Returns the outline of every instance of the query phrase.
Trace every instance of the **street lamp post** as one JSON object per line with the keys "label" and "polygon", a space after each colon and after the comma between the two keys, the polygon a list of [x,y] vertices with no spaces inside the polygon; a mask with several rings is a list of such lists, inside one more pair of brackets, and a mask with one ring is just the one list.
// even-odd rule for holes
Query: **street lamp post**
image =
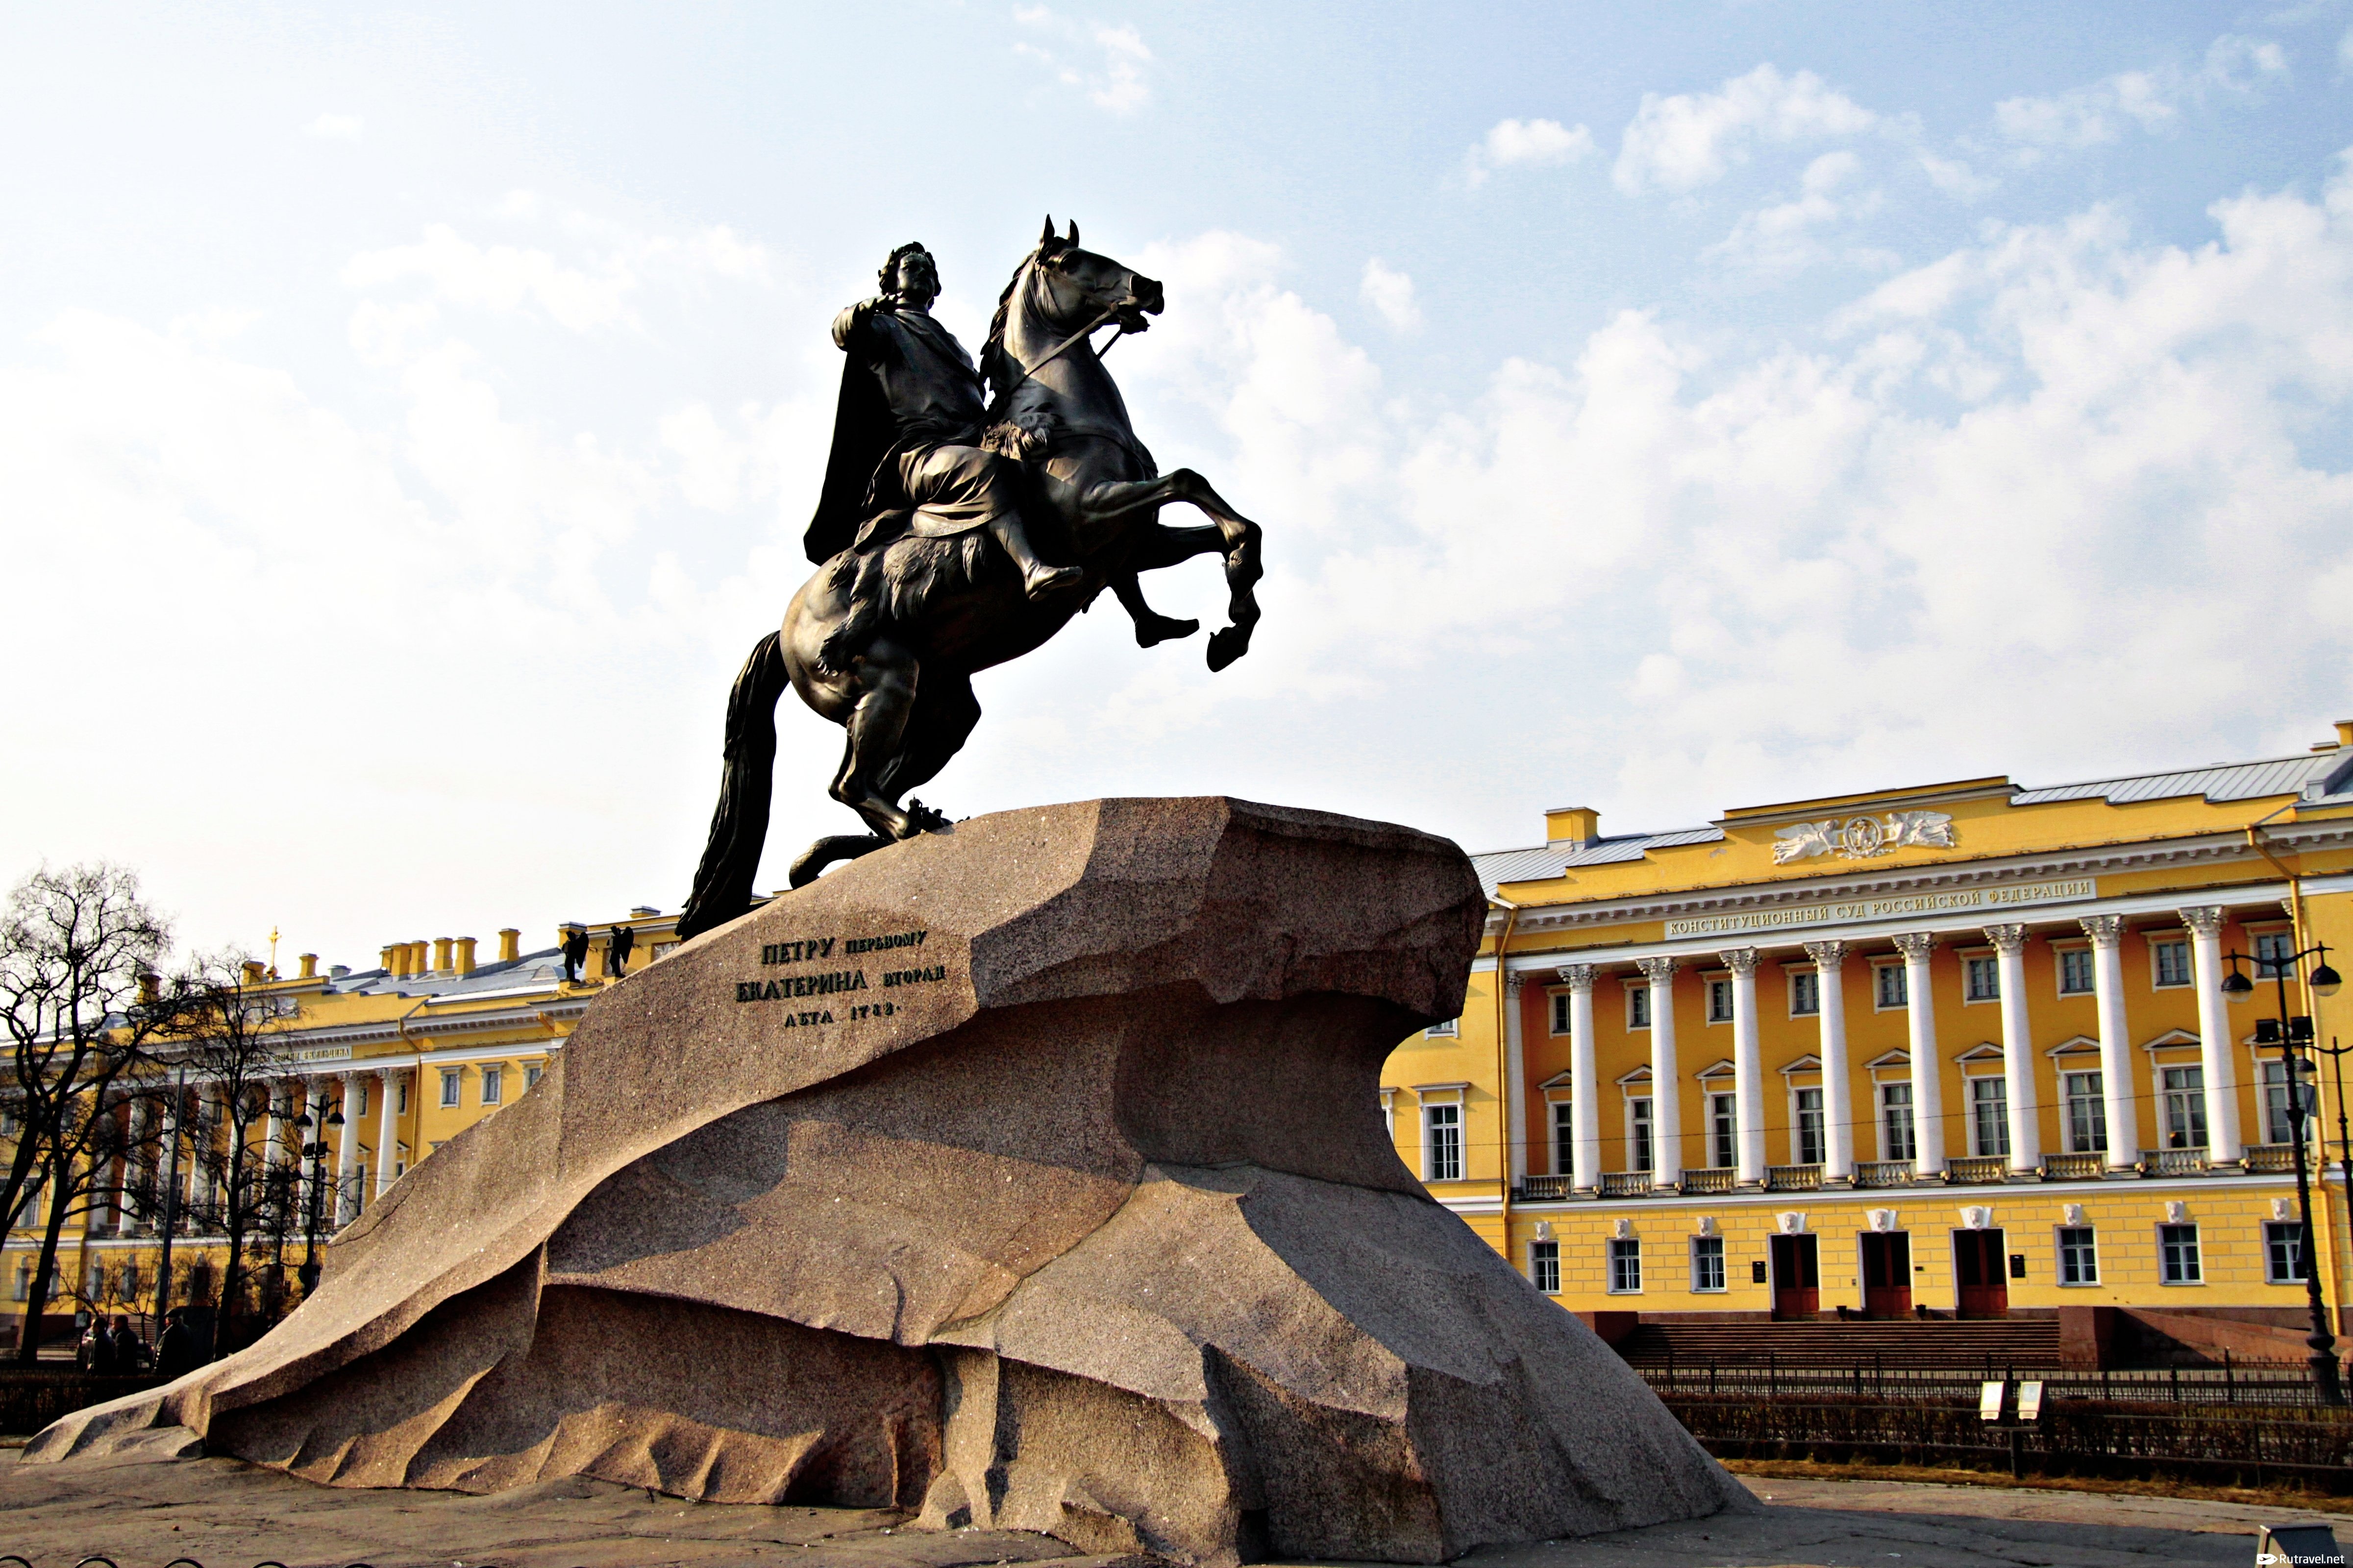
{"label": "street lamp post", "polygon": [[[301,1152],[309,1165],[309,1185],[305,1205],[305,1254],[299,1273],[306,1301],[315,1290],[322,1272],[317,1258],[320,1228],[323,1163],[329,1147],[324,1135],[325,1128],[343,1126],[344,1120],[339,1104],[322,1123],[318,1141],[305,1142]],[[307,1126],[309,1120],[306,1114],[299,1124]]]}
{"label": "street lamp post", "polygon": [[2252,960],[2235,951],[2227,956],[2232,972],[2221,983],[2221,991],[2234,1005],[2250,999],[2254,986],[2239,965],[2254,962],[2260,973],[2266,968],[2277,984],[2277,1018],[2257,1021],[2256,1044],[2278,1044],[2288,1082],[2289,1120],[2299,1207],[2299,1264],[2306,1287],[2310,1324],[2308,1361],[2319,1401],[2329,1405],[2346,1405],[2319,1273],[2305,1131],[2304,1065],[2295,1047],[2316,1043],[2312,1018],[2290,1014],[2285,980],[2307,957],[2319,960],[2306,982],[2315,995],[2334,995],[2342,979],[2326,961],[2326,943],[2292,953]]}

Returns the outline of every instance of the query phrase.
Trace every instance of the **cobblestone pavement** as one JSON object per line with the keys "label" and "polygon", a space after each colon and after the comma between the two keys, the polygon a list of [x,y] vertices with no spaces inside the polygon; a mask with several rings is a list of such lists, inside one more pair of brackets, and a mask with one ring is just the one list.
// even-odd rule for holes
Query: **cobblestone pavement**
{"label": "cobblestone pavement", "polygon": [[[157,1568],[182,1556],[213,1568],[246,1568],[272,1560],[298,1568],[683,1568],[789,1563],[809,1568],[975,1568],[1054,1561],[1054,1568],[1115,1568],[1120,1559],[1080,1556],[1050,1539],[1015,1532],[916,1533],[897,1529],[899,1515],[850,1510],[701,1505],[576,1478],[489,1497],[321,1488],[236,1461],[89,1462],[25,1468],[0,1455],[0,1553],[16,1552],[38,1568],[69,1568],[85,1555],[100,1552],[123,1568]],[[1746,1484],[1772,1505],[1763,1516],[1654,1527],[1573,1542],[1483,1549],[1465,1559],[1466,1568],[2243,1568],[2252,1562],[2253,1527],[2307,1516],[2242,1504],[1971,1486],[1751,1477]]]}

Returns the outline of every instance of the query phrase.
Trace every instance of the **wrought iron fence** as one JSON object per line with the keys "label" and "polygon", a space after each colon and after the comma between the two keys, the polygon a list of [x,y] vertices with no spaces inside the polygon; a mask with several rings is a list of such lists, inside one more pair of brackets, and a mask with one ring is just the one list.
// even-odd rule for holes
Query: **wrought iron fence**
{"label": "wrought iron fence", "polygon": [[0,1432],[21,1436],[35,1434],[70,1413],[157,1385],[162,1380],[152,1373],[126,1375],[99,1374],[64,1367],[58,1368],[8,1369],[0,1374]]}
{"label": "wrought iron fence", "polygon": [[[1932,1367],[1852,1361],[1826,1365],[1820,1358],[1802,1361],[1769,1354],[1757,1360],[1647,1358],[1633,1362],[1634,1369],[1669,1403],[1682,1397],[1775,1400],[1833,1395],[1889,1402],[1966,1404],[1972,1410],[1983,1382],[2039,1380],[2050,1405],[2075,1402],[2124,1406],[2319,1408],[2309,1366],[2304,1362],[2243,1361],[2227,1357],[2221,1366],[2102,1371],[2042,1366],[1998,1354]],[[2329,1418],[2353,1422],[2353,1415],[2339,1409]]]}

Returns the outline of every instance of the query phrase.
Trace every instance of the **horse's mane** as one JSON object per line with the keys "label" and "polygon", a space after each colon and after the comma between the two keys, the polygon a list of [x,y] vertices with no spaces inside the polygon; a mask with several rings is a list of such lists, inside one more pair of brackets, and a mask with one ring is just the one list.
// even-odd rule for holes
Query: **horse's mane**
{"label": "horse's mane", "polygon": [[1044,247],[1042,243],[1029,253],[1017,267],[1001,294],[991,321],[987,337],[980,357],[979,368],[994,396],[1001,396],[1012,382],[1011,367],[1004,348],[1003,339],[1008,321],[1013,297],[1024,276]]}

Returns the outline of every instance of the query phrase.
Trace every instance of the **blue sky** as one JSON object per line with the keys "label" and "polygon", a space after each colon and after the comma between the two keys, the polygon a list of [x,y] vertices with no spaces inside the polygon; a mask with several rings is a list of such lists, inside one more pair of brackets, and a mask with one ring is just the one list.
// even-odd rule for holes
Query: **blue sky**
{"label": "blue sky", "polygon": [[[0,869],[102,854],[140,865],[195,942],[287,941],[355,963],[386,942],[678,904],[708,809],[726,679],[792,593],[839,364],[824,329],[896,242],[925,239],[947,279],[941,315],[968,338],[1048,210],[1169,284],[1168,315],[1112,361],[1156,454],[1199,468],[1269,529],[1268,622],[1250,659],[1211,678],[1195,645],[1136,651],[1107,605],[1028,663],[983,679],[984,726],[935,793],[956,815],[1095,794],[1231,793],[1415,822],[1482,848],[1530,840],[1545,805],[1598,805],[1608,830],[1687,825],[1737,804],[1994,772],[2039,782],[2303,747],[2353,709],[2346,689],[2353,355],[2353,5],[1090,6],[915,3],[890,16],[847,5],[0,8],[0,523],[18,593],[0,628],[18,704],[0,817]],[[822,795],[838,734],[787,708],[770,882],[801,841],[849,824]],[[1215,616],[1219,584],[1205,563],[1150,584],[1165,609]]]}

